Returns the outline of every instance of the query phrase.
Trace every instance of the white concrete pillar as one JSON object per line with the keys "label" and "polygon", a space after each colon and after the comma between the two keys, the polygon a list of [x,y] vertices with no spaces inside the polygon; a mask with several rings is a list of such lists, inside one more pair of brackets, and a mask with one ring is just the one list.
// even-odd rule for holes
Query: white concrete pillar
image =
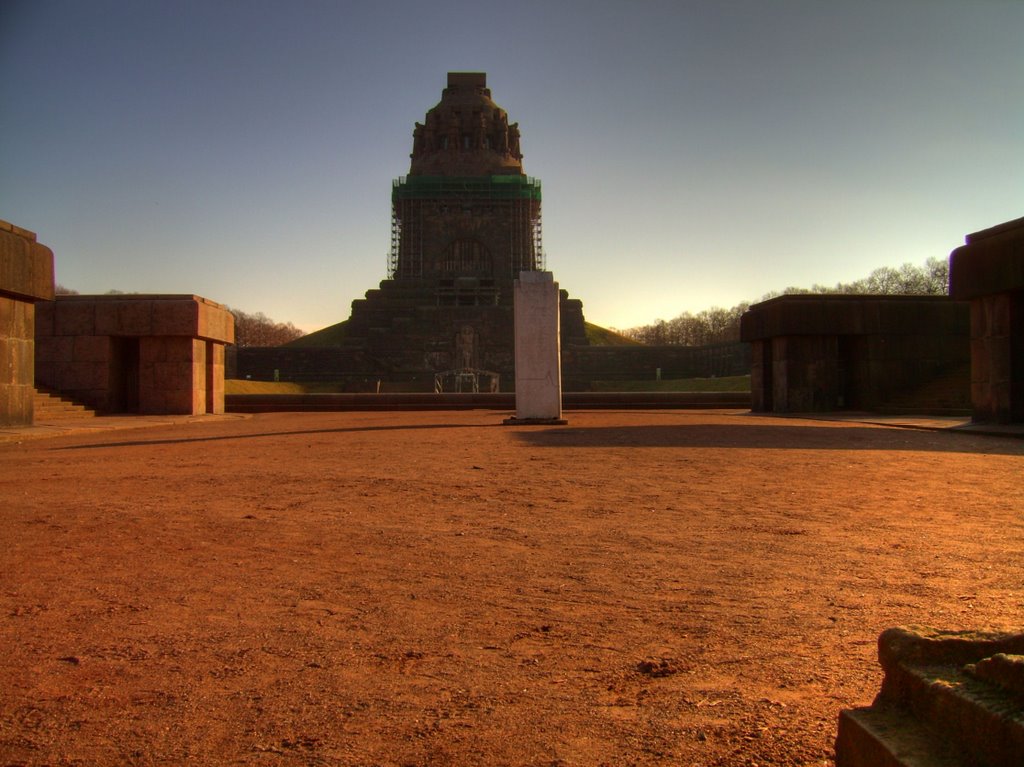
{"label": "white concrete pillar", "polygon": [[521,272],[514,289],[515,343],[515,374],[516,416],[510,422],[564,423],[561,418],[560,323],[559,310],[559,289],[551,272],[541,271]]}

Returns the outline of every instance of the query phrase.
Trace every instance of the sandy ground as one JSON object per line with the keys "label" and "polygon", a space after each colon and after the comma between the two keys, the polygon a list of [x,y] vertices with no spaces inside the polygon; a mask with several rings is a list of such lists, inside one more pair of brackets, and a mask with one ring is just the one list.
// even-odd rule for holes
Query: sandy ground
{"label": "sandy ground", "polygon": [[733,412],[576,412],[565,427],[502,427],[503,412],[277,414],[0,444],[0,765],[231,764],[302,765],[829,765],[839,709],[870,703],[880,684],[875,638],[886,627],[908,623],[955,629],[1022,630],[1024,619],[1024,441],[849,423],[766,418]]}

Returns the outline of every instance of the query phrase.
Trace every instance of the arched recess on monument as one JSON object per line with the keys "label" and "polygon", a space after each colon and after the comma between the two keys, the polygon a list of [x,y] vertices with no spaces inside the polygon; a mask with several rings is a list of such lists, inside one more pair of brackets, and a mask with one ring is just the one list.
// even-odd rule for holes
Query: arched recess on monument
{"label": "arched recess on monument", "polygon": [[450,243],[446,250],[442,270],[446,275],[468,275],[488,277],[492,275],[493,264],[490,252],[482,243],[474,239],[459,239]]}

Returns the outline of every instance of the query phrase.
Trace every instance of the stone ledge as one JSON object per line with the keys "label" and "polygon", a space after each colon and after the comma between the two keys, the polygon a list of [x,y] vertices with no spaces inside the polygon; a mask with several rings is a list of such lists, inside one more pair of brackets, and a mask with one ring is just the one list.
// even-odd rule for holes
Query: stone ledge
{"label": "stone ledge", "polygon": [[10,232],[20,236],[33,242],[37,241],[37,237],[36,233],[17,226],[9,222],[0,219],[0,231]]}
{"label": "stone ledge", "polygon": [[35,234],[5,222],[0,222],[0,293],[22,300],[30,301],[49,300],[54,297],[54,272],[53,253],[49,248],[37,242]]}
{"label": "stone ledge", "polygon": [[70,335],[144,337],[190,337],[224,343],[234,343],[234,321],[229,311],[222,305],[199,296],[187,294],[137,294],[133,295],[85,295],[57,296],[55,301],[37,306],[39,321],[37,335]]}
{"label": "stone ledge", "polygon": [[798,294],[780,296],[751,306],[741,317],[741,340],[748,342],[783,336],[806,335],[924,335],[969,335],[969,305],[943,296],[892,296],[841,294]]}
{"label": "stone ledge", "polygon": [[1024,289],[1024,217],[967,236],[965,245],[955,249],[950,255],[950,295],[957,300],[973,299],[982,296]]}

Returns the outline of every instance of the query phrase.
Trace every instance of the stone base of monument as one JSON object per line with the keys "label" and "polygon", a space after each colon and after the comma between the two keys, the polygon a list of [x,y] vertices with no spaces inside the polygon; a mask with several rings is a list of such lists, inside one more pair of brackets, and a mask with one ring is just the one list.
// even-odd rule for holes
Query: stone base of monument
{"label": "stone base of monument", "polygon": [[511,416],[503,420],[503,425],[568,425],[568,420],[561,418],[520,418],[515,416]]}
{"label": "stone base of monument", "polygon": [[885,673],[882,688],[871,707],[840,712],[836,745],[836,767],[1018,767],[1024,763],[1024,634],[1004,635],[965,632],[949,633],[911,628],[888,629],[879,637],[879,659]]}

